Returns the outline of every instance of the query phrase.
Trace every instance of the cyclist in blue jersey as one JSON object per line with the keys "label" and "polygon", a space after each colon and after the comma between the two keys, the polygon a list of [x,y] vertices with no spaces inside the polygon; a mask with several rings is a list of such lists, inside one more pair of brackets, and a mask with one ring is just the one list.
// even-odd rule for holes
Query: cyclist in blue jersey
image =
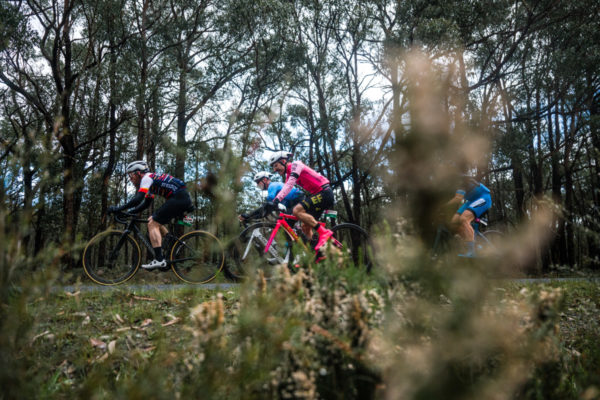
{"label": "cyclist in blue jersey", "polygon": [[467,250],[465,254],[458,254],[462,257],[475,257],[474,230],[471,223],[475,218],[478,218],[491,207],[491,191],[484,185],[470,176],[464,175],[462,177],[461,187],[456,192],[454,198],[449,201],[448,205],[463,203],[452,217],[451,226],[454,230],[463,240],[466,244]]}
{"label": "cyclist in blue jersey", "polygon": [[152,244],[156,258],[149,263],[141,266],[149,271],[157,268],[163,268],[167,265],[162,252],[162,236],[167,230],[163,225],[168,223],[172,219],[193,208],[191,199],[183,181],[167,174],[150,173],[146,161],[134,161],[127,165],[126,171],[130,180],[138,189],[136,195],[124,205],[108,207],[109,214],[130,209],[130,213],[136,214],[149,207],[156,194],[166,198],[165,203],[154,212],[148,219],[148,228],[150,240]]}
{"label": "cyclist in blue jersey", "polygon": [[[253,180],[262,191],[267,190],[267,201],[272,202],[273,200],[281,190],[283,188],[284,184],[280,182],[273,182],[270,178],[270,173],[262,171],[255,174]],[[287,196],[283,200],[281,203],[289,210],[290,210],[303,199],[304,195],[299,189],[293,188]],[[258,218],[264,212],[264,208],[262,206],[248,214],[241,214],[238,220],[243,221],[249,219]]]}

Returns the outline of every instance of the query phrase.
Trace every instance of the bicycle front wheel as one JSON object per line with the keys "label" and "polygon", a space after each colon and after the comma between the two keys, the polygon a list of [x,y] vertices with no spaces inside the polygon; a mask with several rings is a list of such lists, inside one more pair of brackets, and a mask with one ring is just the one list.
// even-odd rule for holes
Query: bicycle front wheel
{"label": "bicycle front wheel", "polygon": [[137,271],[141,262],[140,247],[136,240],[130,235],[126,234],[122,231],[110,230],[101,233],[92,238],[85,247],[82,259],[84,271],[89,278],[96,283],[103,285],[114,285],[122,283],[130,279]]}
{"label": "bicycle front wheel", "polygon": [[266,279],[272,278],[276,266],[282,264],[287,264],[292,258],[292,240],[282,227],[280,228],[268,251],[265,253],[266,246],[276,224],[274,223],[257,223],[248,227],[234,240],[229,249],[229,260],[227,268],[227,273],[230,278],[234,280],[239,280],[250,275],[250,273],[258,269],[262,269]]}
{"label": "bicycle front wheel", "polygon": [[194,284],[201,284],[209,282],[214,279],[224,266],[224,252],[221,243],[218,238],[208,232],[199,230],[187,233],[180,237],[175,243],[171,250],[170,256],[170,260],[172,264],[172,269],[178,278],[186,282]]}
{"label": "bicycle front wheel", "polygon": [[357,225],[349,223],[345,223],[334,226],[331,230],[333,230],[332,243],[347,256],[348,260],[355,266],[361,268],[365,268],[369,272],[373,266],[373,251],[368,234],[364,229]]}

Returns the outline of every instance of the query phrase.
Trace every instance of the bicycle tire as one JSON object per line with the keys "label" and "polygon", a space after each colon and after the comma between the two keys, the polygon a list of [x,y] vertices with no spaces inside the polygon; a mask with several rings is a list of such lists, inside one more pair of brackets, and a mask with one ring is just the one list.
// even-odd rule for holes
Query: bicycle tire
{"label": "bicycle tire", "polygon": [[195,230],[187,233],[178,238],[172,247],[170,253],[171,268],[177,277],[183,281],[194,284],[200,284],[207,283],[213,280],[222,269],[224,264],[224,251],[220,241],[217,237],[206,231]]}
{"label": "bicycle tire", "polygon": [[430,254],[431,259],[438,259],[443,256],[449,253],[453,246],[453,235],[444,224],[437,227],[436,234],[434,241],[431,247]]}
{"label": "bicycle tire", "polygon": [[264,250],[267,242],[276,224],[269,222],[259,222],[251,225],[244,229],[236,238],[229,247],[229,260],[226,271],[226,275],[232,280],[237,281],[241,280],[249,276],[251,272],[261,268],[266,279],[270,279],[273,275],[275,266],[284,263],[286,264],[293,259],[292,252],[292,240],[283,228],[280,228],[275,239],[271,245],[269,253],[265,254]]}
{"label": "bicycle tire", "polygon": [[483,240],[476,238],[477,253],[483,254],[485,255],[500,256],[500,247],[501,243],[504,239],[504,235],[502,232],[495,230],[490,230],[483,232],[478,232],[485,239]]}
{"label": "bicycle tire", "polygon": [[[136,273],[139,268],[141,260],[141,251],[138,242],[129,234],[125,235],[123,231],[113,230],[109,230],[100,233],[92,238],[86,246],[83,253],[82,262],[84,271],[89,278],[96,283],[107,286],[120,284],[127,281]],[[120,246],[114,254],[111,252],[117,247],[120,242]]]}
{"label": "bicycle tire", "polygon": [[373,266],[374,255],[372,246],[367,232],[359,226],[351,223],[342,223],[335,226],[331,229],[333,233],[332,240],[335,246],[342,250],[347,255],[353,266],[361,268],[365,268],[367,272],[370,272]]}

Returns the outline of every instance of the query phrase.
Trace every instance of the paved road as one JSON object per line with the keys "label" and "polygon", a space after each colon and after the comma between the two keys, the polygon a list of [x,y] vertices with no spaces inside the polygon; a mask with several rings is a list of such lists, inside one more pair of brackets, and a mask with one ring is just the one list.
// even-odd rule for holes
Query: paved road
{"label": "paved road", "polygon": [[72,285],[60,287],[54,287],[51,292],[63,292],[61,291],[72,293],[79,291],[85,292],[106,291],[129,291],[152,290],[173,290],[186,289],[209,290],[227,290],[238,286],[238,284],[231,283],[209,284],[198,285],[186,284],[150,284],[128,285],[105,286],[99,285]]}
{"label": "paved road", "polygon": [[[209,290],[228,290],[239,286],[235,283],[228,283],[210,284],[201,285],[181,284],[150,284],[128,285],[107,286],[95,285],[73,285],[53,288],[51,292],[61,292],[63,291],[73,293],[79,291],[85,292],[104,291],[122,291],[161,290],[173,290],[186,289]],[[591,281],[600,284],[600,277],[592,278],[585,278],[532,278],[510,279],[516,283],[530,284],[539,283],[566,282]]]}

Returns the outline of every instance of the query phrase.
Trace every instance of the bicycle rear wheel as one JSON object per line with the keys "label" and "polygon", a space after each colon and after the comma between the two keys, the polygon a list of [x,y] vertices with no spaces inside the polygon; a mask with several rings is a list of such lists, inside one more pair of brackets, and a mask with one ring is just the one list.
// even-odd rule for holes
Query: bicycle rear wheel
{"label": "bicycle rear wheel", "polygon": [[214,279],[224,266],[224,252],[221,243],[218,238],[208,232],[197,230],[185,234],[179,238],[171,249],[170,258],[172,269],[177,277],[186,282],[194,284],[200,284],[209,282]]}
{"label": "bicycle rear wheel", "polygon": [[485,256],[492,256],[499,257],[501,244],[504,236],[502,232],[494,230],[488,230],[490,231],[480,232],[476,237],[477,254],[478,252]]}
{"label": "bicycle rear wheel", "polygon": [[349,223],[344,223],[335,226],[331,229],[333,232],[332,243],[345,254],[353,265],[360,268],[365,268],[369,272],[373,266],[373,250],[367,233],[364,229],[357,225]]}
{"label": "bicycle rear wheel", "polygon": [[122,283],[130,279],[137,271],[141,262],[140,247],[136,240],[130,235],[126,234],[122,231],[111,230],[100,233],[91,239],[86,246],[84,250],[82,260],[84,271],[89,278],[96,283],[103,285],[114,285]]}
{"label": "bicycle rear wheel", "polygon": [[258,269],[262,269],[267,280],[272,277],[274,272],[275,266],[282,264],[287,264],[292,258],[292,240],[282,227],[280,228],[267,253],[264,250],[276,224],[274,223],[256,223],[243,230],[238,237],[234,240],[229,249],[229,260],[226,273],[233,280],[239,280],[250,275],[254,271]]}

